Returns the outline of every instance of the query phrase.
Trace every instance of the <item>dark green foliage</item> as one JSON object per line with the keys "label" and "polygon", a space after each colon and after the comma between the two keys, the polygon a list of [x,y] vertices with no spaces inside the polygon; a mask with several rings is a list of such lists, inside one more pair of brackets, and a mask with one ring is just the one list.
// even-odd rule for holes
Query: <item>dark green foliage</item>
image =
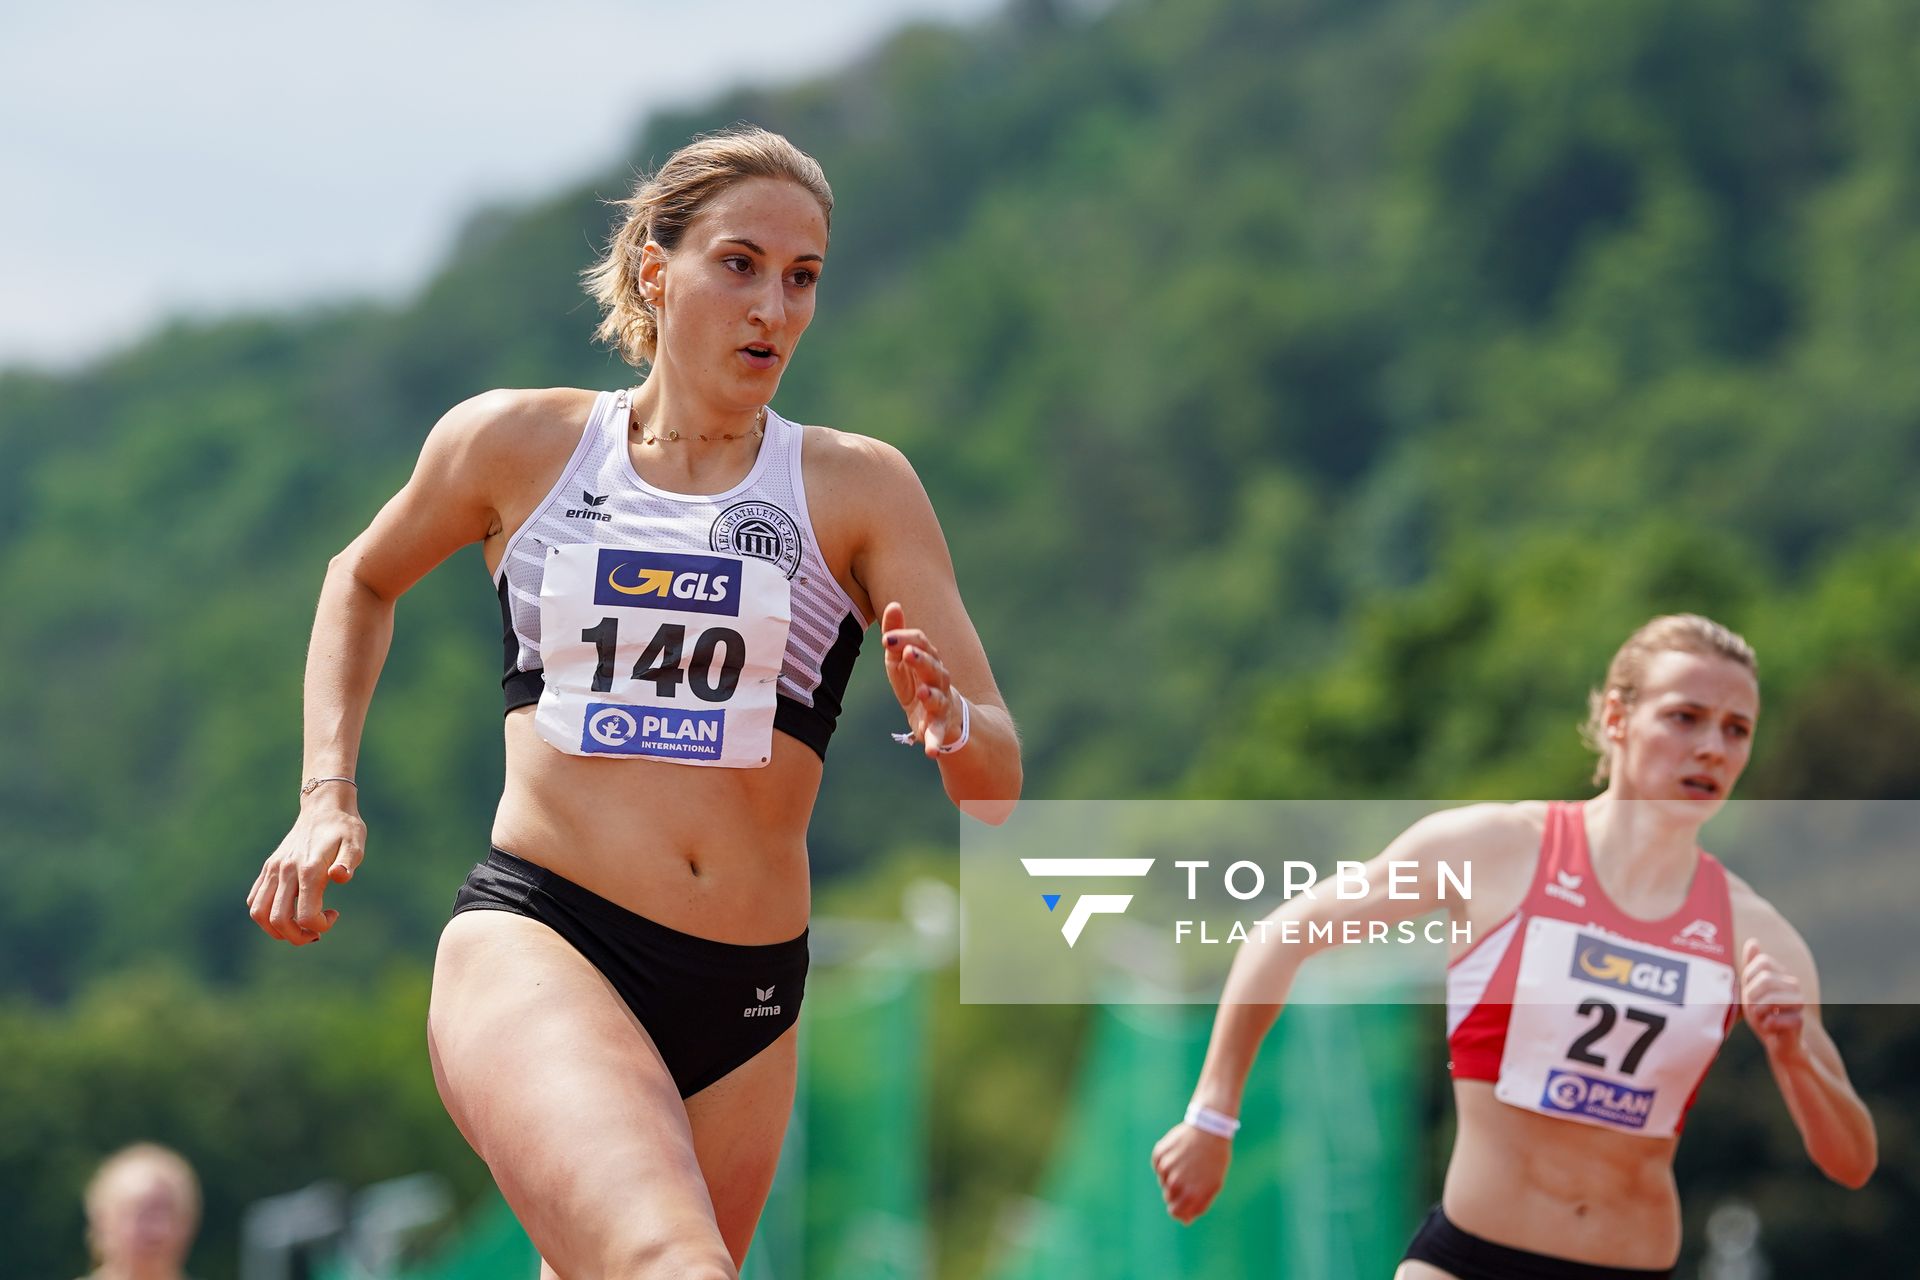
{"label": "dark green foliage", "polygon": [[426,977],[414,969],[358,985],[292,980],[236,996],[213,996],[172,971],[125,973],[92,989],[61,1016],[15,1004],[0,1009],[0,1044],[5,1046],[7,1079],[0,1091],[0,1192],[6,1198],[6,1274],[28,1276],[77,1275],[86,1270],[81,1189],[102,1156],[136,1139],[163,1142],[186,1154],[203,1183],[206,1222],[188,1270],[206,1280],[233,1280],[242,1210],[255,1199],[331,1179],[352,1188],[426,1168],[438,1169],[466,1199],[488,1186],[486,1172],[440,1109],[423,1047]]}
{"label": "dark green foliage", "polygon": [[[818,322],[780,396],[783,412],[892,440],[914,459],[944,520],[964,592],[1026,737],[1029,795],[1468,796],[1579,795],[1591,766],[1573,732],[1612,647],[1655,610],[1701,609],[1745,630],[1760,650],[1766,706],[1746,795],[1913,797],[1920,782],[1920,527],[1920,127],[1908,94],[1920,9],[1876,1],[1812,7],[1775,0],[1199,0],[1178,4],[1025,4],[974,32],[915,26],[830,82],[744,93],[649,121],[624,163],[542,203],[476,213],[435,279],[409,303],[177,326],[73,376],[0,373],[0,693],[10,731],[0,741],[0,957],[22,1002],[0,1025],[0,1175],[58,1249],[78,1236],[71,1194],[99,1149],[148,1132],[191,1147],[223,1209],[322,1172],[357,1180],[424,1164],[466,1169],[435,1123],[417,1039],[343,1065],[419,1010],[338,1019],[339,1060],[261,1046],[253,1000],[167,988],[123,1017],[102,985],[165,954],[199,981],[272,991],[319,967],[346,992],[420,967],[499,791],[497,609],[475,552],[463,552],[405,601],[362,757],[372,846],[324,958],[275,951],[242,915],[240,898],[294,811],[303,644],[323,566],[404,479],[427,428],[448,406],[491,385],[617,385],[633,374],[586,341],[596,319],[575,278],[607,233],[606,200],[694,132],[745,117],[785,131],[822,158],[839,197]],[[976,1257],[1000,1197],[1039,1166],[1046,1134],[1008,1121],[1045,1102],[1066,1068],[1023,1061],[1020,1046],[1075,1023],[969,1009],[934,1026],[941,1224]],[[1710,1089],[1683,1158],[1682,1180],[1760,1199],[1781,1275],[1876,1237],[1908,1175],[1889,1172],[1864,1196],[1829,1195],[1780,1131],[1771,1086],[1736,1055]],[[811,842],[823,881],[866,871],[906,844],[951,848],[954,820],[924,762],[886,742],[898,718],[870,655],[842,722]],[[1840,1040],[1879,1101],[1887,1152],[1913,1112],[1908,1012],[1846,1014]],[[236,1108],[206,1115],[185,1080],[262,1109],[253,1155]],[[376,1117],[372,1138],[329,1128],[333,1103]],[[425,1144],[402,1162],[383,1132]]]}

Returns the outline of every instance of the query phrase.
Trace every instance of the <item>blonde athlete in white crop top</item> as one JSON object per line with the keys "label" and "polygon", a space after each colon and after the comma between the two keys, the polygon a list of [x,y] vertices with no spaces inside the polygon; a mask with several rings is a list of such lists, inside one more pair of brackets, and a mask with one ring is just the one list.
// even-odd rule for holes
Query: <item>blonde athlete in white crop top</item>
{"label": "blonde athlete in white crop top", "polygon": [[493,827],[494,854],[471,875],[437,956],[428,1043],[442,1098],[540,1249],[547,1277],[732,1277],[743,1260],[774,1171],[795,1087],[794,1019],[804,975],[809,893],[805,835],[841,690],[864,627],[878,619],[886,674],[916,742],[958,805],[988,820],[1002,819],[1021,789],[1019,742],[955,583],[941,529],[915,473],[898,451],[878,441],[791,423],[766,408],[811,318],[827,246],[832,197],[816,163],[779,136],[744,127],[691,142],[641,185],[590,286],[606,312],[601,334],[648,374],[632,392],[494,391],[455,407],[431,432],[411,481],[328,568],[306,676],[305,787],[298,821],[258,876],[248,902],[261,929],[296,946],[319,939],[338,919],[321,895],[356,875],[365,839],[352,777],[364,716],[389,642],[396,598],[459,546],[480,541],[502,600],[506,650],[506,784]]}
{"label": "blonde athlete in white crop top", "polygon": [[[1587,734],[1602,756],[1596,776],[1608,789],[1583,805],[1485,804],[1430,815],[1395,840],[1368,871],[1376,893],[1348,901],[1298,896],[1276,915],[1311,922],[1411,918],[1445,906],[1474,940],[1457,948],[1448,984],[1457,1132],[1442,1195],[1396,1272],[1396,1280],[1616,1280],[1670,1275],[1681,1244],[1679,1198],[1672,1171],[1682,1114],[1736,1010],[1763,1044],[1787,1107],[1816,1166],[1839,1184],[1862,1186],[1878,1161],[1874,1125],[1820,1019],[1818,976],[1805,943],[1770,903],[1698,848],[1697,832],[1723,805],[1746,764],[1759,707],[1753,652],[1738,635],[1696,614],[1654,618],[1620,648],[1592,705]],[[1170,1214],[1187,1223],[1206,1211],[1228,1172],[1234,1115],[1261,1040],[1277,1016],[1298,966],[1317,946],[1245,946],[1235,958],[1189,1113],[1151,1153]],[[1472,900],[1437,892],[1438,867],[1472,863]],[[1422,867],[1420,892],[1402,901],[1385,868],[1413,862]]]}

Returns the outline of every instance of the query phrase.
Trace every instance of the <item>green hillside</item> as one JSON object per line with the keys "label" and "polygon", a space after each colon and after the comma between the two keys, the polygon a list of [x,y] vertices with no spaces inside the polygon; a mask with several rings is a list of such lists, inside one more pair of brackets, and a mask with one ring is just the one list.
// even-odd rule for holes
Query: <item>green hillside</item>
{"label": "green hillside", "polygon": [[[785,132],[823,161],[839,205],[818,318],[777,404],[787,416],[887,438],[914,460],[941,514],[970,607],[1025,736],[1030,796],[1580,795],[1589,768],[1572,730],[1612,648],[1656,609],[1700,608],[1747,632],[1760,651],[1767,706],[1745,795],[1913,798],[1920,789],[1920,126],[1908,85],[1920,7],[1886,0],[1812,7],[1771,0],[1125,0],[1107,7],[1025,0],[979,29],[909,28],[839,75],[779,92],[745,92],[649,120],[619,163],[544,202],[476,213],[427,287],[405,302],[175,326],[74,374],[0,373],[0,694],[11,730],[0,740],[0,953],[18,1009],[7,1027],[51,1080],[70,1073],[62,1009],[103,1056],[115,1042],[107,984],[157,963],[209,988],[209,1027],[296,973],[339,999],[425,965],[455,885],[483,848],[500,779],[497,603],[470,548],[405,600],[360,765],[371,847],[325,955],[264,944],[240,899],[295,810],[301,659],[323,568],[405,477],[425,432],[450,404],[491,386],[620,385],[629,373],[586,338],[597,317],[576,284],[631,176],[697,131],[745,118]],[[819,879],[855,897],[905,848],[951,850],[955,822],[930,769],[886,739],[898,716],[870,654],[838,734],[811,839]],[[1043,1155],[1017,1117],[1061,1083],[1013,1062],[1035,1019],[964,1008],[938,1033],[1021,1098],[943,1091],[934,1192],[949,1275],[976,1274],[997,1204]],[[77,1266],[68,1193],[33,1172],[49,1142],[72,1168],[106,1131],[61,1128],[24,1100],[0,1174],[43,1246],[28,1274]],[[1846,1213],[1800,1211],[1779,1274],[1914,1191],[1913,1174],[1890,1171]],[[345,1164],[366,1177],[413,1168],[399,1122]],[[1887,1110],[1916,1111],[1912,1082],[1878,1059],[1860,1069]],[[1871,1042],[1912,1044],[1910,1010],[1873,1010]],[[1813,1175],[1783,1149],[1769,1194],[1790,1203]],[[378,1080],[342,1049],[327,1088]],[[178,1141],[220,1118],[166,1118]],[[1750,1105],[1779,1133],[1770,1085]],[[1746,1186],[1714,1163],[1702,1183]]]}

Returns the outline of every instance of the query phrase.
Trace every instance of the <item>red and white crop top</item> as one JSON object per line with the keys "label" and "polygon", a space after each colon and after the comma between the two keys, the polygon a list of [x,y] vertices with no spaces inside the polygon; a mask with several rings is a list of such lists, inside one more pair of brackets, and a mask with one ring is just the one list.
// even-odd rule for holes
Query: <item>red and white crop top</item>
{"label": "red and white crop top", "polygon": [[1493,1081],[1500,1101],[1541,1114],[1643,1136],[1675,1135],[1737,1011],[1732,911],[1725,868],[1702,850],[1687,898],[1671,916],[1650,922],[1627,915],[1606,896],[1593,872],[1580,803],[1552,803],[1528,893],[1514,912],[1447,966],[1448,1041],[1454,1078]]}

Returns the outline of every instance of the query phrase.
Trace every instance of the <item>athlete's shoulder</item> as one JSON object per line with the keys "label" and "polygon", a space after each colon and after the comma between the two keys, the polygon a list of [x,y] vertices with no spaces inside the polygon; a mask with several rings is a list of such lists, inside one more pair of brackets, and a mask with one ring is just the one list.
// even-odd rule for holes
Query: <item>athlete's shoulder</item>
{"label": "athlete's shoulder", "polygon": [[1769,940],[1791,935],[1797,938],[1797,932],[1778,908],[1743,878],[1722,864],[1731,911],[1739,934],[1743,937],[1758,937],[1764,944]]}
{"label": "athlete's shoulder", "polygon": [[882,477],[889,474],[913,476],[913,469],[906,457],[896,446],[873,437],[819,425],[804,426],[804,458],[809,467],[818,466],[864,478]]}
{"label": "athlete's shoulder", "polygon": [[1783,969],[1797,978],[1810,1002],[1818,1003],[1819,987],[1816,964],[1810,948],[1802,936],[1779,909],[1741,877],[1729,870],[1725,873],[1735,937],[1734,961],[1737,966],[1744,966],[1744,949],[1747,941],[1753,941]]}
{"label": "athlete's shoulder", "polygon": [[570,450],[578,439],[594,404],[597,392],[565,387],[537,389],[492,389],[454,405],[434,427],[427,445],[500,462],[531,462],[562,443]]}
{"label": "athlete's shoulder", "polygon": [[597,393],[571,388],[534,389],[495,389],[464,400],[447,411],[429,432],[407,489],[415,494],[437,494],[442,501],[498,512],[535,477],[549,483],[578,443]]}
{"label": "athlete's shoulder", "polygon": [[1407,833],[1422,850],[1437,856],[1456,855],[1476,858],[1529,855],[1538,848],[1546,824],[1547,802],[1527,801],[1514,803],[1483,802],[1440,810],[1417,821]]}
{"label": "athlete's shoulder", "polygon": [[834,504],[883,512],[904,504],[922,508],[927,504],[925,489],[908,459],[896,446],[876,438],[821,426],[806,426],[802,456],[810,479],[809,488],[829,495]]}

